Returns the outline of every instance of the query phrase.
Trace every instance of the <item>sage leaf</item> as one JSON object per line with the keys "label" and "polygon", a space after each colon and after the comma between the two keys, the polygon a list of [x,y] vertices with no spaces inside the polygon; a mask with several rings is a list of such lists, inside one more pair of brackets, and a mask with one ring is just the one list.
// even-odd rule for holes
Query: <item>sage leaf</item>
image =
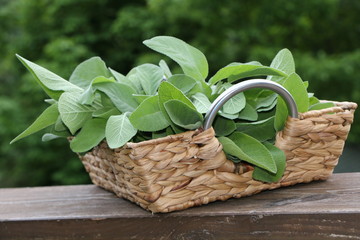
{"label": "sage leaf", "polygon": [[112,76],[110,72],[106,66],[104,61],[99,57],[93,57],[91,58],[86,60],[79,64],[75,69],[71,75],[69,81],[74,84],[84,89],[85,89],[91,85],[93,79],[100,76],[105,77],[107,78]]}
{"label": "sage leaf", "polygon": [[66,138],[70,136],[71,136],[71,135],[70,131],[66,128],[66,129],[61,131],[57,131],[55,128],[55,126],[51,126],[49,132],[49,134],[52,134],[58,136],[60,138]]}
{"label": "sage leaf", "polygon": [[236,125],[234,121],[218,116],[217,116],[214,121],[213,127],[217,136],[225,136],[229,135],[235,131],[236,129]]}
{"label": "sage leaf", "polygon": [[133,127],[133,126],[128,118],[126,113],[123,114],[110,117],[107,122],[105,132],[106,139],[108,144],[110,148],[117,148],[122,146],[130,140],[137,133],[137,129]]}
{"label": "sage leaf", "polygon": [[[114,78],[115,78],[116,82],[121,83],[127,85],[132,88],[136,91],[139,90],[140,92],[141,88],[140,82],[139,81],[138,85],[131,81],[131,80],[128,76],[124,76],[124,75],[110,68],[108,68]],[[134,79],[133,80],[134,82]]]}
{"label": "sage leaf", "polygon": [[257,111],[257,112],[261,113],[259,112],[266,112],[271,110],[276,106],[277,102],[277,96],[275,93],[274,98],[275,100],[271,103],[272,104],[266,107],[265,106],[263,107],[258,108]]}
{"label": "sage leaf", "polygon": [[54,130],[58,132],[64,131],[68,129],[67,128],[63,122],[62,121],[61,116],[58,116],[57,120],[54,125]]}
{"label": "sage leaf", "polygon": [[183,41],[174,37],[168,36],[158,36],[142,42],[147,46],[152,49],[169,57],[180,65],[185,74],[199,80],[205,80],[208,74],[208,63],[205,56],[202,52]]}
{"label": "sage leaf", "polygon": [[232,77],[228,82],[233,82],[239,79],[244,78],[255,76],[272,75],[276,75],[285,77],[288,75],[287,74],[279,70],[269,67],[262,66],[250,64],[237,64],[239,65],[234,65],[226,66],[218,71],[209,81],[210,85],[213,85],[222,80],[227,78]]}
{"label": "sage leaf", "polygon": [[271,117],[274,117],[275,116],[276,108],[271,109],[270,111],[262,112],[258,112],[258,117],[257,121],[260,121],[265,120]]}
{"label": "sage leaf", "polygon": [[276,104],[277,94],[269,90],[260,89],[258,88],[254,88],[256,89],[251,89],[244,92],[245,98],[246,96],[246,101],[258,110],[260,109],[261,110],[266,109],[273,105],[275,101],[275,105]]}
{"label": "sage leaf", "polygon": [[153,139],[165,137],[171,135],[175,134],[174,133],[171,127],[167,127],[166,129],[160,131],[152,132],[152,136],[151,138]]}
{"label": "sage leaf", "polygon": [[[132,80],[136,82],[140,82],[141,87],[147,96],[148,95],[155,95],[156,92],[163,78],[164,73],[162,69],[159,67],[153,64],[144,64],[132,69],[132,73],[131,76]],[[138,78],[135,81],[134,78]]]}
{"label": "sage leaf", "polygon": [[134,88],[134,87],[130,81],[131,80],[122,74],[114,70],[115,69],[108,68],[113,77],[115,78],[117,82],[122,83]]}
{"label": "sage leaf", "polygon": [[11,144],[21,139],[39,131],[53,124],[57,121],[59,114],[58,108],[58,104],[56,103],[55,103],[44,110],[42,114],[25,130],[11,141],[10,144]]}
{"label": "sage leaf", "polygon": [[73,152],[81,153],[82,152],[86,152],[90,150],[94,147],[98,145],[105,137],[105,128],[107,120],[106,119],[98,118],[92,118],[87,121],[84,125],[80,131],[70,143],[70,147]]}
{"label": "sage leaf", "polygon": [[195,94],[190,98],[193,100],[194,107],[195,106],[197,111],[200,113],[207,113],[209,111],[211,104],[211,103],[205,94],[199,92]]}
{"label": "sage leaf", "polygon": [[284,173],[285,168],[286,164],[286,157],[283,151],[278,148],[275,146],[269,143],[265,142],[264,145],[269,151],[276,164],[277,170],[276,174],[270,172],[263,169],[259,167],[255,166],[252,177],[256,180],[266,182],[276,182],[280,180]]}
{"label": "sage leaf", "polygon": [[[296,73],[292,73],[284,82],[283,85],[290,93],[293,97],[297,106],[299,112],[305,112],[308,110],[309,106],[309,101],[307,91],[300,77]],[[278,98],[276,109],[274,126],[277,131],[279,131],[283,128],[286,121],[288,115],[288,111],[287,106],[285,102],[282,98]]]}
{"label": "sage leaf", "polygon": [[138,103],[133,96],[134,93],[135,95],[135,90],[131,87],[128,86],[128,85],[116,82],[100,82],[102,83],[97,83],[93,85],[94,89],[98,90],[104,93],[110,98],[113,103],[118,109],[121,112],[132,112],[138,105]]}
{"label": "sage leaf", "polygon": [[173,123],[166,110],[164,104],[167,101],[175,99],[181,101],[186,104],[190,107],[194,109],[196,109],[192,102],[178,89],[175,86],[168,82],[162,82],[159,87],[158,91],[159,99],[159,106],[165,117],[167,119],[175,133],[179,133],[184,131],[185,130],[179,128],[176,124]]}
{"label": "sage leaf", "polygon": [[164,106],[166,110],[168,115],[172,121],[172,122],[181,127],[187,129],[191,129],[189,130],[195,129],[201,126],[203,121],[203,116],[193,108],[181,101],[176,99],[173,99],[168,101],[164,103]]}
{"label": "sage leaf", "polygon": [[111,107],[105,107],[94,111],[92,114],[92,117],[107,119],[111,116],[114,115],[120,115],[121,113],[117,108]]}
{"label": "sage leaf", "polygon": [[250,121],[256,121],[258,118],[258,114],[255,108],[254,108],[248,103],[247,102],[243,110],[242,109],[238,116],[239,119]]}
{"label": "sage leaf", "polygon": [[132,94],[132,95],[137,102],[139,104],[140,104],[145,100],[150,97],[151,97],[150,95],[134,94]]}
{"label": "sage leaf", "polygon": [[129,81],[129,82],[134,90],[135,90],[137,94],[145,94],[145,93],[142,88],[141,84],[140,79],[137,75],[136,67],[132,69],[131,69],[126,76],[126,77]]}
{"label": "sage leaf", "polygon": [[[304,81],[303,83],[305,88],[308,89],[309,85],[309,82],[308,81]],[[309,92],[309,94],[310,94],[310,93]]]}
{"label": "sage leaf", "polygon": [[184,103],[190,107],[194,109],[195,109],[195,107],[189,98],[188,98],[178,89],[175,86],[168,82],[162,82],[160,85],[158,92],[159,96],[160,105],[165,103],[166,101],[174,99],[182,101]]}
{"label": "sage leaf", "polygon": [[58,100],[63,91],[74,92],[81,92],[82,90],[81,88],[73,84],[50,71],[16,54],[17,57],[22,63],[32,74],[38,83],[43,89],[46,93],[49,96],[53,99]]}
{"label": "sage leaf", "polygon": [[53,99],[46,99],[43,101],[51,105],[57,103],[57,101]]}
{"label": "sage leaf", "polygon": [[170,78],[172,75],[171,71],[169,67],[165,61],[164,60],[160,60],[159,65],[162,70],[163,70],[164,74],[167,77],[165,78]]}
{"label": "sage leaf", "polygon": [[[194,88],[197,84],[196,80],[189,76],[182,74],[174,74],[176,75],[172,75],[167,81],[172,84],[186,95]],[[198,90],[200,90],[199,88]]]}
{"label": "sage leaf", "polygon": [[225,152],[242,160],[255,165],[271,172],[272,173],[277,173],[277,168],[275,162],[269,150],[260,142],[254,138],[241,132],[236,132],[228,137],[220,137],[218,138],[222,145]]}
{"label": "sage leaf", "polygon": [[309,98],[309,104],[310,106],[314,105],[318,103],[320,103],[319,99],[313,96]]}
{"label": "sage leaf", "polygon": [[45,133],[42,137],[42,141],[45,142],[51,141],[55,139],[61,138],[63,137],[53,134],[49,133]]}
{"label": "sage leaf", "polygon": [[[237,114],[242,110],[243,110],[246,104],[246,101],[245,96],[243,92],[240,92],[231,98],[223,105],[222,110],[224,113],[231,114]],[[225,89],[227,89],[232,85],[228,84],[230,85],[224,85],[225,87]]]}
{"label": "sage leaf", "polygon": [[219,115],[225,118],[232,120],[234,120],[238,118],[239,114],[230,114],[226,113],[221,110],[218,112]]}
{"label": "sage leaf", "polygon": [[245,133],[250,136],[254,137],[255,138],[261,142],[275,138],[276,132],[274,128],[274,116],[273,116],[267,119],[255,122],[237,123],[236,124],[237,131]]}
{"label": "sage leaf", "polygon": [[[280,50],[272,61],[269,67],[280,70],[288,75],[295,73],[295,63],[293,57],[291,53],[288,49],[284,49]],[[277,76],[271,75],[266,78],[270,80],[281,83],[282,80],[284,80],[284,76]]]}
{"label": "sage leaf", "polygon": [[159,96],[155,95],[144,100],[130,116],[129,119],[134,127],[141,131],[158,131],[163,129],[169,126],[170,124],[164,115],[159,106]]}
{"label": "sage leaf", "polygon": [[309,110],[318,110],[334,107],[335,105],[335,104],[331,102],[319,102],[321,103],[317,103],[309,107]]}
{"label": "sage leaf", "polygon": [[114,78],[108,78],[101,76],[99,77],[97,77],[92,80],[91,83],[85,90],[81,95],[80,99],[80,103],[85,104],[91,105],[95,99],[95,93],[97,89],[94,86],[99,83],[110,82],[110,83],[115,82]]}
{"label": "sage leaf", "polygon": [[80,95],[66,92],[65,92],[59,97],[58,107],[61,118],[63,122],[67,127],[70,130],[71,134],[75,134],[77,130],[78,130],[83,126],[85,122],[91,118],[93,112],[102,106],[98,104],[92,105],[86,105],[79,103]]}

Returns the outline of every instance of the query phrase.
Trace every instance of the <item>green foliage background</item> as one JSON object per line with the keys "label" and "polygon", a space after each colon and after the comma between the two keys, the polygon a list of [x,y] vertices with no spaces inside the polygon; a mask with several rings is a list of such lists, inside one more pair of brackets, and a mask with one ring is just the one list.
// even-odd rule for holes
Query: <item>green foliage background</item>
{"label": "green foliage background", "polygon": [[[40,141],[41,134],[27,138],[14,145],[8,143],[19,133],[27,127],[46,106],[43,100],[45,95],[30,75],[15,57],[17,53],[49,69],[67,79],[78,63],[90,57],[97,55],[104,59],[109,67],[126,74],[132,66],[146,62],[158,62],[161,56],[144,47],[142,41],[157,35],[172,35],[182,39],[202,50],[208,58],[211,73],[233,61],[247,62],[255,59],[267,65],[281,48],[289,48],[294,55],[297,66],[297,71],[304,81],[310,81],[310,88],[319,98],[335,100],[360,102],[360,1],[346,0],[331,0],[295,1],[281,0],[272,1],[262,0],[213,1],[205,0],[129,0],[125,1],[107,0],[98,1],[92,0],[0,0],[0,187],[46,185],[88,183],[89,179],[76,155],[71,152],[66,141],[61,140],[44,143]],[[360,125],[354,122],[348,142],[360,143]],[[359,118],[360,110],[355,117]]]}

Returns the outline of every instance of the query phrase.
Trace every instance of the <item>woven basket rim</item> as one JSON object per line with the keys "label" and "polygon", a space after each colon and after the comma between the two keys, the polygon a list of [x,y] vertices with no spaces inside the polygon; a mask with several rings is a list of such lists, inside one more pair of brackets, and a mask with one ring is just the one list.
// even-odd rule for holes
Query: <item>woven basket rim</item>
{"label": "woven basket rim", "polygon": [[[336,105],[333,107],[327,108],[319,110],[313,110],[302,113],[299,114],[299,120],[301,120],[313,117],[318,117],[325,114],[332,113],[341,113],[347,111],[353,111],[357,108],[357,104],[353,102],[345,102],[347,101],[342,102],[323,100],[320,102],[331,102]],[[200,127],[199,129],[187,131],[182,133],[176,134],[171,135],[155,139],[152,139],[136,143],[130,142],[126,143],[122,148],[135,148],[148,145],[154,145],[159,144],[164,142],[175,141],[186,138],[190,138],[193,136],[197,135],[202,132],[205,132]],[[215,131],[211,128],[205,131]]]}
{"label": "woven basket rim", "polygon": [[347,111],[353,111],[357,108],[357,104],[353,102],[348,102],[346,101],[342,102],[323,100],[321,100],[322,103],[331,102],[335,104],[335,106],[333,107],[323,109],[319,110],[312,110],[302,113],[299,114],[299,118],[300,120],[313,117],[319,117],[325,114],[334,113],[341,113]]}

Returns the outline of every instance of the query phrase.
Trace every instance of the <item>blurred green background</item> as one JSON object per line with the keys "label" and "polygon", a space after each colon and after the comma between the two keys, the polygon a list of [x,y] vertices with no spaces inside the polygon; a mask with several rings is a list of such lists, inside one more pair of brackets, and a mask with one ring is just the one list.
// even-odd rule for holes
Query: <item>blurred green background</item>
{"label": "blurred green background", "polygon": [[[30,75],[15,57],[15,52],[49,69],[67,79],[78,63],[92,56],[97,55],[104,59],[108,66],[123,73],[127,73],[134,65],[145,62],[159,62],[160,56],[145,47],[141,41],[157,35],[173,35],[186,41],[203,51],[208,58],[211,74],[228,63],[235,61],[243,62],[257,60],[267,65],[279,50],[286,47],[292,51],[297,65],[297,71],[303,79],[310,82],[310,90],[322,99],[360,102],[360,1],[352,0],[278,0],[274,1],[262,0],[224,0],[220,1],[198,0],[101,0],[0,0],[0,187],[71,184],[89,183],[89,179],[76,155],[69,150],[68,143],[64,140],[42,143],[40,134],[27,138],[13,145],[9,145],[10,141],[30,124],[47,105],[42,101],[46,96]],[[343,159],[336,171],[360,171],[360,163],[357,158],[360,146],[360,122],[358,110]]]}

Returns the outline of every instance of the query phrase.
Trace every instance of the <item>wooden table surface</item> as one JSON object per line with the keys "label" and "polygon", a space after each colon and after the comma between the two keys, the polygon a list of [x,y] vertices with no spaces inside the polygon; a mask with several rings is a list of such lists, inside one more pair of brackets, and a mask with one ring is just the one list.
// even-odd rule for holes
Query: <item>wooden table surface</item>
{"label": "wooden table surface", "polygon": [[232,199],[225,202],[216,202],[182,211],[164,214],[153,214],[126,200],[117,198],[113,194],[93,185],[82,185],[70,186],[0,189],[0,239],[177,239],[324,239],[360,239],[360,173],[347,173],[345,174],[334,174],[329,180],[298,185],[260,193],[254,196],[238,199]]}

